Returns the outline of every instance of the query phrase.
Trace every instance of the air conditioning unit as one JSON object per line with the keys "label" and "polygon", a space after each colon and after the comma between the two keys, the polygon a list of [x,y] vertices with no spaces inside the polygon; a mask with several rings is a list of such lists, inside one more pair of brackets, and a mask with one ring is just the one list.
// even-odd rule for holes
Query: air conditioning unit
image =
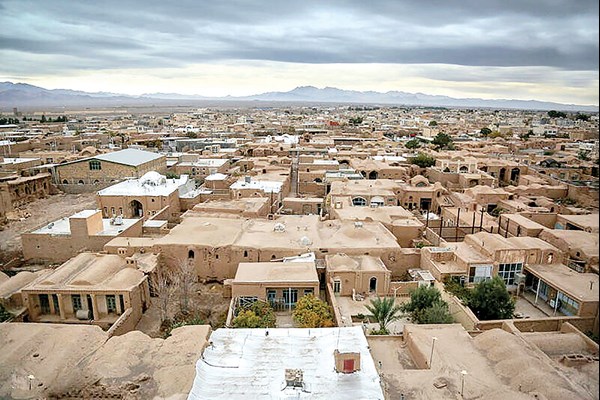
{"label": "air conditioning unit", "polygon": [[554,308],[555,306],[555,300],[553,299],[551,299],[549,303],[550,307]]}
{"label": "air conditioning unit", "polygon": [[88,320],[92,319],[92,315],[91,310],[85,310],[81,309],[76,311],[76,318],[80,320]]}
{"label": "air conditioning unit", "polygon": [[516,274],[515,275],[514,282],[516,285],[525,284],[526,275],[522,273],[518,273]]}

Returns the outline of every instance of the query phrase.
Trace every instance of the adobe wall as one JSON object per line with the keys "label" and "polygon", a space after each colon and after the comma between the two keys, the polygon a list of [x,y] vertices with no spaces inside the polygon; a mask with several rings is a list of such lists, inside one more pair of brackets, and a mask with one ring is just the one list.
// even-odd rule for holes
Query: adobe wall
{"label": "adobe wall", "polygon": [[422,352],[417,343],[413,340],[411,332],[406,332],[406,326],[405,329],[405,340],[406,346],[408,350],[412,360],[418,369],[430,369],[429,363],[428,356]]}
{"label": "adobe wall", "polygon": [[450,312],[455,322],[459,323],[468,331],[474,330],[479,322],[478,318],[475,315],[470,308],[462,304],[460,300],[455,296],[445,291],[443,286],[440,282],[436,282],[435,284],[441,294],[442,299],[447,302]]}
{"label": "adobe wall", "polygon": [[[21,235],[23,252],[23,256],[25,260],[44,260],[54,262],[64,262],[83,251],[101,252],[108,242],[114,238],[114,236],[102,236],[98,235],[88,236],[84,233],[77,235],[65,235],[43,234],[26,233]],[[118,235],[120,236],[131,237],[136,237],[141,236],[143,221],[139,220],[131,226]]]}
{"label": "adobe wall", "polygon": [[534,318],[522,319],[501,320],[479,321],[477,324],[476,328],[483,331],[497,328],[501,328],[503,323],[510,322],[521,332],[551,332],[560,331],[563,323],[568,322],[574,326],[582,332],[593,331],[594,327],[594,318],[592,317],[585,318],[566,316],[562,316],[560,317]]}

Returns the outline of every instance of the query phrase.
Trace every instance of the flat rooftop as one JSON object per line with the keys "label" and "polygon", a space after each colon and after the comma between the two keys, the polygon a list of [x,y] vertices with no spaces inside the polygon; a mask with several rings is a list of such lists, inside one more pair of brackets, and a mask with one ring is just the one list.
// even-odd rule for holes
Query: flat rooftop
{"label": "flat rooftop", "polygon": [[168,178],[155,172],[150,172],[138,179],[129,179],[98,191],[98,196],[168,196],[179,189],[179,188],[188,184],[188,175],[183,175],[179,178]]}
{"label": "flat rooftop", "polygon": [[321,249],[330,249],[338,251],[345,249],[396,249],[400,248],[394,236],[380,222],[363,222],[357,227],[354,222],[334,220],[320,221],[319,216],[283,216],[275,220],[228,218],[202,217],[191,216],[184,218],[180,224],[171,229],[170,233],[157,240],[156,245],[174,244],[179,245],[194,245],[218,247],[233,245],[244,248],[284,250],[295,250],[301,253]]}
{"label": "flat rooftop", "polygon": [[231,283],[255,283],[312,282],[316,284],[319,282],[314,262],[258,262],[254,263],[240,263],[237,270],[235,278]]}
{"label": "flat rooftop", "polygon": [[585,302],[599,302],[599,276],[594,273],[579,273],[562,264],[540,265],[542,264],[532,264],[525,267],[528,270],[552,286],[564,292],[577,300]]}
{"label": "flat rooftop", "polygon": [[366,271],[385,272],[389,272],[379,257],[367,256],[350,256],[339,253],[334,255],[327,255],[325,258],[327,271]]}
{"label": "flat rooftop", "polygon": [[[98,211],[95,210],[85,210],[70,217],[63,217],[62,219],[56,220],[38,229],[31,232],[31,234],[50,235],[70,235],[71,233],[69,218],[86,218]],[[136,219],[121,219],[122,223],[118,225],[111,223],[111,219],[102,219],[103,227],[102,231],[95,233],[94,236],[116,236],[133,225],[140,220]]]}
{"label": "flat rooftop", "polygon": [[546,228],[542,225],[520,214],[502,214],[501,217],[502,220],[507,219],[527,229],[537,229],[542,230]]}
{"label": "flat rooftop", "polygon": [[[209,339],[212,345],[205,348],[202,356],[196,364],[196,376],[188,400],[210,399],[246,399],[261,400],[284,399],[321,399],[326,398],[384,400],[379,377],[368,348],[368,344],[361,327],[349,328],[328,328],[306,329],[295,328],[253,329],[219,329],[213,332]],[[335,369],[334,354],[335,349],[341,352],[351,351],[360,353],[361,370],[350,374],[337,373]],[[303,373],[304,388],[285,388],[285,369],[301,369]]]}

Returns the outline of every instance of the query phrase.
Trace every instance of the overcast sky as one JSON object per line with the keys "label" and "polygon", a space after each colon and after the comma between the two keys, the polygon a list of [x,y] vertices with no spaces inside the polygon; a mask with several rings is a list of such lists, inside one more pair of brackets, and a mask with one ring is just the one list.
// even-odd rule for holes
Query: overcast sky
{"label": "overcast sky", "polygon": [[155,0],[125,1],[0,0],[0,80],[25,82],[49,88],[64,88],[134,94],[161,92],[209,95],[241,95],[290,90],[299,85],[330,86],[344,89],[385,91],[396,90],[463,97],[532,99],[569,103],[598,105],[599,90],[598,33],[598,0],[418,0],[409,2],[397,0],[299,1],[270,0],[244,1]]}

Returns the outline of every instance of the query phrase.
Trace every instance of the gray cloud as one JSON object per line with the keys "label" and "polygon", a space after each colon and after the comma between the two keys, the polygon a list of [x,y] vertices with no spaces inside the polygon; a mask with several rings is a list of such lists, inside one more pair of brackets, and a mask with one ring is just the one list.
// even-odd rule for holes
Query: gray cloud
{"label": "gray cloud", "polygon": [[0,73],[44,72],[45,63],[30,65],[30,71],[17,70],[34,54],[62,57],[65,62],[48,63],[69,70],[87,66],[98,69],[130,67],[134,68],[173,67],[205,62],[240,59],[308,63],[405,63],[422,64],[435,63],[471,66],[547,66],[567,70],[598,71],[598,2],[594,0],[535,0],[511,2],[497,0],[448,2],[439,0],[405,1],[306,1],[298,2],[276,1],[215,1],[209,2],[185,0],[170,2],[156,0],[133,2],[111,0],[102,2],[13,0],[0,2],[1,15],[0,56],[5,53]]}

